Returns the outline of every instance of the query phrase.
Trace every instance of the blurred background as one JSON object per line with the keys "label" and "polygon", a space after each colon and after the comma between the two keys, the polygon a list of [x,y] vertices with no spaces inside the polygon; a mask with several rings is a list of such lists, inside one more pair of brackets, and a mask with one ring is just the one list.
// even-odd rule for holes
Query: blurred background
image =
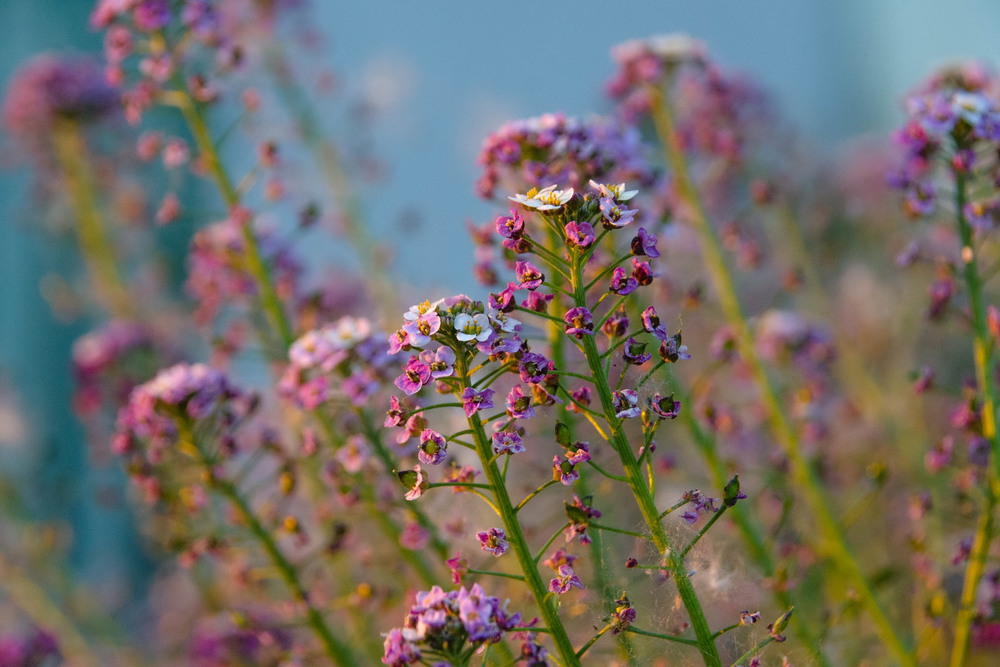
{"label": "blurred background", "polygon": [[[556,111],[582,116],[610,109],[601,89],[615,68],[608,51],[623,40],[682,31],[703,40],[722,66],[746,72],[772,93],[776,104],[813,151],[829,157],[860,135],[885,135],[900,119],[899,103],[906,90],[934,67],[956,59],[974,58],[1000,64],[1000,5],[990,0],[902,0],[805,3],[794,0],[689,2],[683,0],[553,3],[528,2],[482,3],[453,0],[422,3],[382,0],[350,3],[315,1],[303,11],[311,18],[298,33],[310,58],[301,63],[305,85],[315,91],[321,122],[329,135],[365,157],[361,203],[372,234],[398,250],[384,265],[363,269],[389,273],[409,288],[440,295],[476,289],[466,223],[490,220],[497,209],[475,197],[476,157],[483,137],[506,121]],[[72,534],[71,565],[84,577],[98,582],[108,570],[129,571],[141,578],[144,567],[122,512],[100,501],[100,491],[114,472],[89,470],[83,430],[71,411],[70,349],[74,339],[88,329],[86,319],[54,315],[49,275],[61,271],[71,254],[35,230],[40,214],[29,163],[5,141],[0,184],[0,461],[23,488],[30,516],[64,523]],[[87,28],[92,0],[0,0],[0,25],[7,29],[0,50],[0,84],[26,59],[44,50],[99,54],[101,39]],[[314,264],[338,256],[336,247],[311,249]]]}

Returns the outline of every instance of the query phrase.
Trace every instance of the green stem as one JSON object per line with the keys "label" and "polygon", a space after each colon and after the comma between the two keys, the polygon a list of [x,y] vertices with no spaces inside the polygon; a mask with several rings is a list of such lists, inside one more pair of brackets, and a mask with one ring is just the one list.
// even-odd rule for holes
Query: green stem
{"label": "green stem", "polygon": [[[471,417],[468,422],[473,431],[478,454],[488,482],[492,486],[494,500],[510,545],[515,554],[527,585],[549,630],[557,652],[566,666],[580,664],[558,612],[546,599],[548,593],[547,588],[540,575],[508,493],[503,475],[494,461],[490,440],[480,422]],[[461,390],[472,386],[471,378],[467,375],[468,363],[465,350],[460,350],[455,361],[455,373],[461,383]]]}
{"label": "green stem", "polygon": [[633,626],[626,629],[627,632],[639,635],[651,637],[668,641],[694,646],[698,646],[698,641],[671,635],[642,630]]}
{"label": "green stem", "polygon": [[[252,224],[248,223],[240,226],[243,238],[246,268],[255,281],[261,306],[272,328],[277,334],[283,346],[280,357],[295,339],[291,326],[270,276],[270,271],[261,253],[258,241],[254,233]],[[177,103],[188,125],[209,174],[216,185],[227,207],[232,209],[240,204],[240,196],[224,167],[208,129],[201,106],[185,93],[177,96]]]}
{"label": "green stem", "polygon": [[[390,543],[398,548],[401,558],[408,563],[428,587],[438,581],[431,567],[422,556],[423,555],[402,546],[399,541],[402,531],[398,524],[376,503],[376,494],[373,488],[359,479],[358,484],[362,491],[362,496],[374,521],[380,528]],[[325,436],[333,447],[340,448],[345,444],[343,439],[334,427],[327,414],[315,409],[313,413]],[[391,459],[382,461],[386,467],[388,474],[392,474],[393,466]],[[379,447],[372,440],[371,436],[366,430],[366,434],[380,460]],[[420,511],[416,508],[406,508],[413,510],[415,514]],[[437,534],[432,533],[435,539]]]}
{"label": "green stem", "polygon": [[230,480],[216,476],[214,463],[205,454],[194,435],[191,423],[182,418],[177,420],[180,439],[194,448],[211,488],[217,490],[235,509],[241,521],[266,554],[291,593],[294,600],[306,609],[306,622],[323,645],[327,655],[338,665],[356,665],[354,657],[348,647],[339,640],[330,629],[323,616],[311,601],[304,585],[299,578],[298,572],[281,550],[273,536],[264,526],[236,486]]}
{"label": "green stem", "polygon": [[[601,371],[601,356],[593,336],[583,336],[581,343],[588,366],[594,373],[595,386],[610,432],[609,442],[618,455],[630,487],[655,545],[674,581],[683,604],[689,616],[704,663],[710,667],[721,667],[721,660],[706,617],[693,585],[688,576],[683,557],[673,546],[661,523],[653,495],[645,480],[644,475],[615,411],[608,379]],[[583,280],[582,264],[577,257],[572,269],[575,306],[586,307],[587,303]]]}
{"label": "green stem", "polygon": [[997,391],[995,371],[995,347],[989,333],[982,281],[973,247],[973,233],[964,213],[968,185],[966,176],[956,171],[954,175],[956,183],[955,197],[957,224],[962,244],[963,276],[969,298],[974,336],[973,349],[977,387],[981,395],[982,407],[981,411],[982,435],[990,442],[992,465],[988,471],[985,490],[985,506],[981,510],[965,575],[958,613],[955,623],[955,636],[950,663],[951,667],[960,667],[966,664],[972,624],[976,615],[976,593],[985,570],[986,562],[994,536],[994,517],[1000,492],[1000,442],[996,425]]}
{"label": "green stem", "polygon": [[0,555],[0,590],[37,626],[52,632],[57,638],[64,655],[70,656],[83,667],[94,667],[106,663],[94,653],[74,622],[67,616],[65,611],[45,593],[22,568]]}
{"label": "green stem", "polygon": [[119,273],[115,248],[105,228],[97,201],[96,190],[86,145],[78,121],[64,118],[54,125],[52,137],[56,154],[76,216],[78,242],[87,268],[103,306],[116,317],[127,318],[136,317],[135,305]]}
{"label": "green stem", "polygon": [[[603,535],[598,531],[592,535],[589,547],[592,563],[591,575],[594,587],[600,593],[605,612],[609,614],[614,613],[615,592],[612,588],[606,563]],[[551,307],[560,322],[549,322],[546,327],[546,333],[556,370],[568,368],[566,349],[566,339],[561,322],[566,310],[564,299],[554,299]],[[558,405],[559,421],[567,425],[571,441],[575,439],[577,416],[569,410],[569,403],[563,402]],[[617,636],[618,653],[628,666],[635,664],[630,636],[620,632]],[[581,474],[575,485],[583,498],[592,495],[590,490],[593,485],[592,475],[588,469],[582,467],[577,470]],[[569,281],[564,271],[556,271],[550,286],[568,298],[573,298],[567,289]],[[547,238],[553,248],[563,247],[564,242],[562,234],[553,226],[549,224]],[[573,399],[566,387],[561,385],[560,389],[568,399],[580,409],[586,418],[591,419],[599,416]],[[602,474],[609,474],[594,466]],[[571,254],[578,251],[570,249]],[[588,378],[588,382],[592,383],[592,379]]]}
{"label": "green stem", "polygon": [[[708,466],[714,485],[723,489],[731,475],[719,454],[716,440],[701,427],[694,413],[692,399],[687,395],[682,395],[682,403],[689,407],[681,410],[681,418],[689,430],[696,445],[701,452]],[[749,515],[745,504],[739,503],[729,512],[742,538],[748,547],[749,555],[756,563],[765,577],[772,578],[777,572],[777,568],[762,532]],[[821,647],[821,641],[813,633],[810,625],[801,620],[792,626],[802,644],[810,651],[817,664],[826,667],[833,667]],[[775,599],[781,608],[797,607],[795,593],[775,585],[773,592]]]}
{"label": "green stem", "polygon": [[830,550],[830,555],[854,587],[873,621],[878,635],[897,660],[906,667],[916,667],[916,661],[912,651],[898,634],[895,625],[883,609],[847,542],[823,492],[821,483],[802,450],[799,438],[783,411],[778,394],[757,352],[737,295],[733,277],[727,266],[719,238],[709,221],[688,169],[669,105],[662,91],[651,87],[653,120],[671,170],[679,198],[687,204],[690,220],[701,240],[704,262],[725,316],[734,333],[740,354],[747,365],[759,389],[770,427],[789,461],[793,477],[816,520],[816,526]]}

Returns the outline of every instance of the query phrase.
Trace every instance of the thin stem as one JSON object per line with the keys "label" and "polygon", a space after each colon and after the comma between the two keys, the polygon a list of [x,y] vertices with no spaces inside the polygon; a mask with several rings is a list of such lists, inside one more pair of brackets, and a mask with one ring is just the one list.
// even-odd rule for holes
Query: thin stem
{"label": "thin stem", "polygon": [[[290,346],[294,339],[292,329],[270,275],[270,271],[263,257],[251,224],[246,223],[241,228],[244,245],[244,257],[248,271],[255,282],[261,306],[272,328],[277,334],[284,348],[281,354]],[[186,93],[178,96],[177,102],[187,123],[207,169],[228,208],[232,209],[240,204],[240,196],[223,165],[207,127],[201,106]]]}
{"label": "thin stem", "polygon": [[687,205],[690,220],[701,240],[704,262],[727,320],[734,333],[740,354],[748,366],[759,389],[771,429],[789,461],[792,474],[816,520],[816,526],[830,549],[831,556],[854,587],[873,621],[877,634],[899,662],[906,667],[916,667],[915,656],[897,632],[896,626],[883,609],[840,529],[823,491],[821,483],[802,450],[799,437],[785,415],[779,396],[757,352],[737,295],[733,277],[727,266],[719,238],[709,221],[688,169],[680,140],[675,128],[671,110],[661,90],[654,87],[650,89],[652,97],[653,120],[672,172],[678,195]]}
{"label": "thin stem", "polygon": [[651,637],[664,640],[688,645],[697,647],[699,645],[698,641],[667,634],[651,632],[639,629],[633,626],[631,626],[625,630],[627,632],[639,635]]}
{"label": "thin stem", "polygon": [[136,316],[135,305],[118,270],[117,254],[104,224],[97,200],[97,191],[88,157],[87,148],[78,123],[74,120],[65,119],[55,123],[52,136],[56,154],[76,216],[78,241],[86,266],[103,306],[116,317],[128,318]]}
{"label": "thin stem", "polygon": [[311,601],[304,585],[299,578],[298,572],[281,550],[273,536],[264,526],[245,498],[229,480],[216,476],[214,463],[205,455],[193,433],[190,422],[182,418],[177,420],[180,440],[196,450],[210,487],[214,489],[233,506],[241,520],[257,543],[261,546],[292,595],[293,599],[306,609],[306,622],[320,640],[328,656],[338,665],[356,665],[351,650],[334,635],[323,616]]}
{"label": "thin stem", "polygon": [[604,627],[582,647],[577,652],[577,657],[582,658],[583,656],[591,646],[605,634],[612,629],[613,625],[609,624]]}
{"label": "thin stem", "polygon": [[557,483],[558,480],[550,479],[530,493],[515,506],[515,511],[518,512],[540,493],[544,490]]}
{"label": "thin stem", "polygon": [[0,589],[36,626],[49,630],[57,637],[64,655],[73,657],[74,663],[86,667],[95,667],[106,663],[95,654],[75,624],[58,604],[49,598],[43,589],[35,583],[24,570],[0,554]]}
{"label": "thin stem", "polygon": [[982,434],[990,443],[992,466],[988,469],[985,491],[985,505],[981,510],[965,574],[959,609],[955,624],[955,636],[950,663],[951,667],[960,667],[966,663],[972,624],[977,613],[976,604],[977,591],[984,572],[991,544],[995,535],[994,523],[997,504],[1000,497],[1000,438],[997,433],[996,414],[998,397],[995,370],[995,349],[988,329],[982,282],[973,245],[973,232],[964,213],[968,183],[965,175],[955,170],[954,174],[956,185],[955,199],[957,224],[962,243],[963,276],[969,298],[974,336],[973,349],[977,385],[982,401],[981,416]]}
{"label": "thin stem", "polygon": [[690,551],[715,523],[719,520],[729,507],[728,505],[723,505],[706,523],[683,550],[681,556],[685,557]]}
{"label": "thin stem", "polygon": [[[721,667],[721,658],[715,645],[705,613],[687,573],[682,556],[674,548],[660,521],[655,501],[627,437],[623,429],[621,420],[617,417],[607,376],[596,371],[601,368],[601,356],[593,336],[584,336],[581,342],[588,366],[595,374],[595,386],[610,432],[609,442],[618,454],[631,490],[649,530],[651,539],[666,563],[691,622],[703,660],[708,667]],[[572,268],[575,306],[586,307],[586,294],[583,288],[582,267],[581,262],[576,262]]]}
{"label": "thin stem", "polygon": [[[539,573],[506,488],[504,479],[494,461],[490,441],[481,423],[475,419],[469,419],[468,423],[473,430],[478,454],[488,481],[492,487],[495,504],[503,524],[511,548],[514,552],[528,587],[550,632],[557,651],[565,665],[580,665],[558,612],[546,600],[548,590]],[[468,366],[465,349],[460,351],[455,362],[455,371],[463,389],[473,386],[467,374]]]}

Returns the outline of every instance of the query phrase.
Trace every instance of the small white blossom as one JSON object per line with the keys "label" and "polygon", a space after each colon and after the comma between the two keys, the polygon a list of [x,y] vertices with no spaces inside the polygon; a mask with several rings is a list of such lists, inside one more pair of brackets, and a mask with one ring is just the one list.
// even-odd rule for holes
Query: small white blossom
{"label": "small white blossom", "polygon": [[490,324],[489,318],[483,313],[478,313],[472,316],[466,313],[461,313],[455,317],[454,324],[458,340],[465,342],[475,340],[481,342],[486,340],[493,334],[493,330]]}

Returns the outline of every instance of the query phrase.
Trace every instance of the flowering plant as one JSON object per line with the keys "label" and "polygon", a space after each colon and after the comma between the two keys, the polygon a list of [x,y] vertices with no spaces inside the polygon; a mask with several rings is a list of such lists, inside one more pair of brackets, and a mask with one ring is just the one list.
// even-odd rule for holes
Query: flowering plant
{"label": "flowering plant", "polygon": [[[882,174],[851,183],[854,172],[807,177],[774,105],[755,85],[717,65],[704,44],[682,35],[636,40],[615,48],[609,115],[583,120],[556,113],[506,123],[483,141],[475,192],[500,207],[491,221],[471,228],[478,289],[430,299],[371,269],[318,284],[297,240],[329,232],[367,268],[386,264],[353,195],[355,166],[321,131],[285,47],[283,16],[304,11],[293,3],[193,0],[100,0],[91,21],[105,37],[105,65],[45,55],[14,76],[4,103],[3,125],[35,161],[46,198],[64,201],[62,229],[72,231],[87,283],[76,309],[97,326],[74,345],[75,407],[91,438],[91,466],[108,468],[111,452],[132,480],[127,492],[156,572],[93,620],[77,605],[59,606],[51,579],[27,565],[44,552],[6,527],[0,530],[0,568],[14,583],[1,583],[0,614],[21,618],[0,641],[1,664],[128,664],[141,644],[151,661],[200,664],[474,665],[682,664],[968,664],[995,649],[1000,618],[1000,573],[993,567],[1000,482],[997,387],[996,227],[1000,217],[1000,79],[984,65],[945,68],[912,92],[894,149],[880,148],[901,214],[928,221],[898,259],[919,281],[883,261],[903,222]],[[333,199],[316,202],[287,187],[282,142],[260,139],[248,168],[223,150],[218,117],[255,115],[270,104],[293,117]],[[160,171],[169,187],[138,208],[116,206],[126,170]],[[186,236],[186,264],[159,245],[163,230]],[[149,627],[113,630],[130,605],[141,605]],[[186,172],[215,189],[211,206],[189,192]],[[171,131],[157,117],[165,109],[178,113]],[[183,265],[173,281],[158,267]]]}

